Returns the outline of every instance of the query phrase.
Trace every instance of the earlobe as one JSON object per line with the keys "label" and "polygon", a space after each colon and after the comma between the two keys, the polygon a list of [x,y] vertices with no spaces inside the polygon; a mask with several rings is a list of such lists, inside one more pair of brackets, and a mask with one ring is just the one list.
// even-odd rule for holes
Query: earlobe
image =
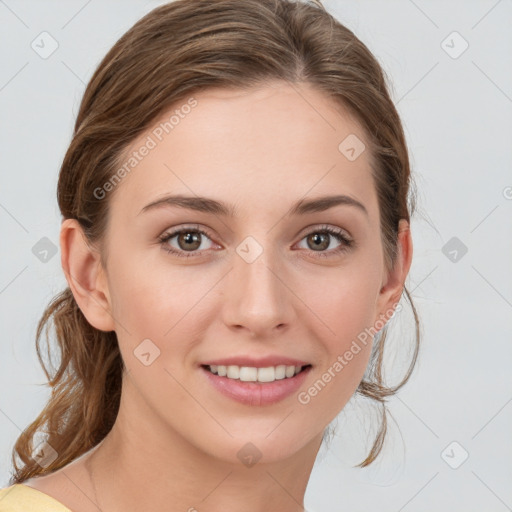
{"label": "earlobe", "polygon": [[385,318],[386,322],[390,317],[397,305],[404,289],[405,281],[409,272],[412,261],[412,255],[413,251],[412,244],[412,239],[409,224],[405,219],[401,219],[399,223],[398,236],[398,251],[395,263],[392,269],[388,273],[387,280],[381,288],[378,300],[378,306],[379,318]]}
{"label": "earlobe", "polygon": [[111,306],[107,283],[100,261],[100,254],[88,246],[85,235],[78,221],[74,219],[64,219],[61,226],[60,236],[61,258],[61,264],[69,286],[80,309],[90,324],[97,329],[108,332],[114,330],[115,326],[111,311]]}

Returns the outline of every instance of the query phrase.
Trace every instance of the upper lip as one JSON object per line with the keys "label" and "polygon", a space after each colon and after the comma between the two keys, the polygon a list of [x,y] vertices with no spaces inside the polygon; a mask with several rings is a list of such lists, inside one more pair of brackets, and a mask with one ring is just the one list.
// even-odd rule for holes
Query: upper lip
{"label": "upper lip", "polygon": [[200,364],[203,365],[217,365],[227,366],[231,365],[262,368],[281,365],[292,366],[308,366],[310,363],[290,357],[274,355],[270,355],[265,357],[238,356],[234,356],[227,358],[212,360]]}

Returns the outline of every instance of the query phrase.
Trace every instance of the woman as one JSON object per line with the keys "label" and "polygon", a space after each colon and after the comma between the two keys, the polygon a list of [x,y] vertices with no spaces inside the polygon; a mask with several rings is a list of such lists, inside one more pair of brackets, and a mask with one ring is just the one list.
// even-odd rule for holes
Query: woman
{"label": "woman", "polygon": [[[404,284],[412,261],[410,175],[408,154],[400,119],[390,98],[381,67],[363,43],[324,10],[321,4],[271,0],[179,0],[156,8],[133,26],[110,50],[88,84],[59,176],[58,199],[63,218],[60,240],[63,267],[69,287],[51,302],[39,324],[37,338],[53,319],[62,358],[56,375],[47,373],[53,392],[44,410],[15,443],[13,458],[15,470],[10,487],[0,491],[1,510],[124,511],[303,510],[305,491],[315,459],[330,424],[355,392],[373,399],[383,406],[383,423],[369,455],[360,465],[369,465],[379,454],[386,432],[384,401],[408,380],[418,353],[418,318]],[[382,357],[386,328],[404,293],[415,313],[417,339],[413,359],[401,383],[389,388],[382,378]],[[36,433],[46,433],[44,442],[35,443]]]}

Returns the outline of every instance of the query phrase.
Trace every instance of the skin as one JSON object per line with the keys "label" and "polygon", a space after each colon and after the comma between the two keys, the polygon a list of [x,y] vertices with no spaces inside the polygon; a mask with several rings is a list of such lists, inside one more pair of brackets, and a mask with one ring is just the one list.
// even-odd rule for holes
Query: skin
{"label": "skin", "polygon": [[[97,250],[87,246],[76,220],[63,220],[61,232],[62,265],[73,294],[90,324],[104,331],[115,330],[128,373],[124,376],[120,411],[113,429],[99,446],[54,474],[26,482],[78,511],[98,510],[85,462],[91,462],[100,508],[106,512],[133,510],[176,511],[267,511],[270,502],[274,510],[302,511],[304,494],[325,428],[343,408],[360,383],[370,356],[371,341],[307,404],[300,404],[295,393],[274,405],[243,405],[222,395],[207,382],[198,366],[201,362],[235,354],[265,355],[271,353],[295,357],[312,363],[312,369],[300,391],[307,390],[347,350],[360,333],[394,309],[399,300],[412,259],[412,243],[408,223],[402,219],[399,228],[399,256],[392,271],[385,270],[377,196],[370,169],[371,157],[368,149],[351,162],[337,148],[350,133],[365,141],[365,134],[357,122],[331,100],[307,84],[293,85],[276,82],[249,91],[213,89],[194,95],[199,104],[110,193],[111,215],[106,236],[107,266],[102,268]],[[145,205],[169,193],[204,196],[235,205],[238,214],[234,218],[170,207],[139,213]],[[193,258],[181,258],[165,252],[157,237],[193,222],[209,232]],[[343,193],[363,203],[368,215],[349,204],[301,216],[287,216],[292,204],[301,199]],[[321,231],[322,224],[344,230],[357,244],[344,252],[334,253],[340,242],[331,235],[329,245],[316,250],[307,235]],[[134,349],[147,337],[159,348],[161,355],[146,367],[134,354]],[[235,252],[246,236],[252,236],[261,246],[263,253],[250,264]],[[238,459],[237,452],[249,441],[258,448],[262,458],[249,469]],[[176,236],[165,244],[186,252]],[[126,152],[139,148],[151,130],[147,131]]]}

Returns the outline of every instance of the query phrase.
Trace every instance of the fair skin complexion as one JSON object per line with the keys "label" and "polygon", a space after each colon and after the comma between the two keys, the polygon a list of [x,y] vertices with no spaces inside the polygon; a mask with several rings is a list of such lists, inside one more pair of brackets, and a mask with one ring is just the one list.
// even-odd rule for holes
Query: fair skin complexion
{"label": "fair skin complexion", "polygon": [[[28,484],[49,494],[77,512],[97,511],[94,492],[84,464],[90,461],[99,503],[103,512],[150,510],[158,512],[243,510],[247,512],[278,510],[289,512],[302,510],[305,490],[326,427],[344,407],[361,380],[371,352],[371,339],[307,405],[299,402],[296,392],[273,405],[244,405],[220,394],[201,374],[200,362],[235,355],[286,355],[309,362],[313,367],[299,391],[307,390],[347,351],[358,335],[396,307],[411,263],[412,243],[407,223],[402,219],[399,228],[399,255],[391,272],[386,269],[381,237],[379,212],[368,149],[352,162],[337,147],[350,133],[366,140],[359,124],[314,87],[277,82],[248,91],[215,89],[196,94],[197,106],[123,179],[110,199],[111,215],[105,240],[109,260],[103,270],[98,252],[86,245],[75,220],[63,220],[61,231],[62,265],[73,294],[88,321],[98,329],[116,332],[128,374],[124,376],[120,410],[115,425],[101,445],[50,476],[30,480]],[[140,212],[146,205],[169,194],[209,197],[237,208],[233,217],[168,206]],[[358,201],[365,209],[346,204],[301,215],[288,214],[296,201],[343,194]],[[199,237],[200,248],[189,251],[178,235],[161,245],[159,237],[183,226]],[[133,353],[145,338],[160,349],[160,356],[146,367]],[[250,235],[262,249],[261,255],[249,264],[235,250]],[[345,244],[329,233],[316,250],[313,235],[321,236],[323,226],[340,230],[355,243],[344,251],[334,252]],[[250,441],[261,452],[261,459],[249,468],[236,455]],[[133,143],[127,153],[141,147],[150,130]],[[166,252],[167,247],[195,256],[186,259]],[[208,232],[206,237],[189,228],[190,223]]]}

